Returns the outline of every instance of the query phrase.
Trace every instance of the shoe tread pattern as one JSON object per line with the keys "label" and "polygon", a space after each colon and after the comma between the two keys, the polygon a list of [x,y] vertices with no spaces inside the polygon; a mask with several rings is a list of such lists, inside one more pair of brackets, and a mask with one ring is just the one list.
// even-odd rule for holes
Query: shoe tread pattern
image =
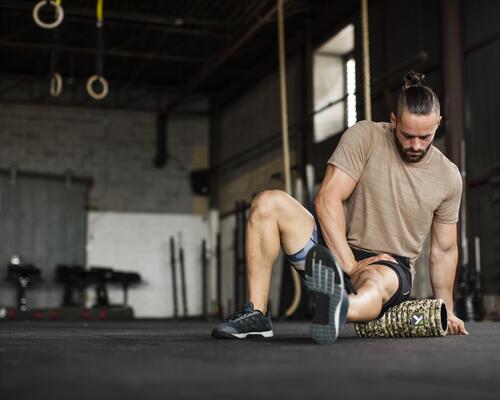
{"label": "shoe tread pattern", "polygon": [[314,246],[308,254],[306,260],[306,285],[312,293],[316,300],[316,305],[311,326],[311,334],[314,341],[321,344],[330,344],[335,342],[340,329],[338,322],[339,318],[335,314],[340,312],[343,293],[343,278],[341,274],[341,270],[334,258],[328,250],[320,246]]}

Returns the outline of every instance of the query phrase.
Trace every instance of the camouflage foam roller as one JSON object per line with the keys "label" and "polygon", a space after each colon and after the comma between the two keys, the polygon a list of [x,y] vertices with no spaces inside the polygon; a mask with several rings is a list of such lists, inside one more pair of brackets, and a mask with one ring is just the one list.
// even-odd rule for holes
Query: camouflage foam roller
{"label": "camouflage foam roller", "polygon": [[442,299],[425,299],[423,300],[407,301],[391,308],[381,317],[376,320],[355,324],[355,330],[358,336],[363,337],[416,337],[445,336],[447,332],[447,309]]}

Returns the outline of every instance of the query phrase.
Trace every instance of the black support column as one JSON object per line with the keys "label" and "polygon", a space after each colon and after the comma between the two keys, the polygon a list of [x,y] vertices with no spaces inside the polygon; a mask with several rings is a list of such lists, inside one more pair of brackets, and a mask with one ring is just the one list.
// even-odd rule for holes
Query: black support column
{"label": "black support column", "polygon": [[463,98],[463,58],[460,15],[460,0],[442,0],[442,45],[443,65],[444,95],[443,113],[445,122],[446,136],[446,149],[447,155],[457,166],[461,167],[461,143],[464,137]]}

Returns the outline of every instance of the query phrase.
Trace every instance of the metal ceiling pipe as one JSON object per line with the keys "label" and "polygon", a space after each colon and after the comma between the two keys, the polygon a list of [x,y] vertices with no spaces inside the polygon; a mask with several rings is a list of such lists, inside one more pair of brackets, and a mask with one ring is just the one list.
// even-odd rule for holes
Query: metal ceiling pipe
{"label": "metal ceiling pipe", "polygon": [[[200,27],[220,29],[227,29],[232,27],[231,23],[188,17],[166,17],[153,14],[148,14],[110,9],[106,11],[106,16],[107,22],[112,21],[146,24],[153,24],[167,26],[181,27],[186,25],[191,27],[195,26]],[[13,0],[3,0],[0,5],[0,9],[19,11],[28,11],[31,13],[33,6],[32,2]],[[66,16],[85,17],[95,20],[95,10],[92,8],[74,7],[70,5],[64,6]]]}
{"label": "metal ceiling pipe", "polygon": [[183,91],[171,101],[163,111],[163,112],[168,113],[175,111],[186,97],[201,85],[207,78],[213,72],[228,59],[244,44],[251,38],[254,36],[257,31],[273,17],[277,10],[277,5],[275,4],[262,16],[258,17],[253,25],[237,38],[235,42],[216,55],[213,60],[204,65],[188,83]]}
{"label": "metal ceiling pipe", "polygon": [[[106,25],[108,26],[127,29],[132,28],[156,32],[164,32],[181,35],[214,39],[227,41],[233,37],[226,33],[210,30],[204,27],[198,28],[194,28],[190,26],[179,25],[179,26],[174,25],[168,18],[165,23],[149,23],[142,21],[133,21],[124,19],[107,20]],[[65,21],[74,23],[75,24],[88,24],[95,25],[95,16],[65,15]],[[27,11],[17,10],[6,8],[0,4],[0,9],[4,10],[12,16],[19,18],[27,18],[32,19],[32,16]]]}

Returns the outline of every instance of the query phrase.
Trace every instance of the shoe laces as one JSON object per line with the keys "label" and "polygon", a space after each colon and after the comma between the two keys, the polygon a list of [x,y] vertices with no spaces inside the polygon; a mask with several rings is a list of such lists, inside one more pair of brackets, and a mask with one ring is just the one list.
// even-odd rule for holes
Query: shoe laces
{"label": "shoe laces", "polygon": [[241,310],[238,311],[228,316],[227,321],[233,321],[245,316],[248,315],[252,314],[254,312],[253,305],[252,303],[246,302],[245,302]]}

